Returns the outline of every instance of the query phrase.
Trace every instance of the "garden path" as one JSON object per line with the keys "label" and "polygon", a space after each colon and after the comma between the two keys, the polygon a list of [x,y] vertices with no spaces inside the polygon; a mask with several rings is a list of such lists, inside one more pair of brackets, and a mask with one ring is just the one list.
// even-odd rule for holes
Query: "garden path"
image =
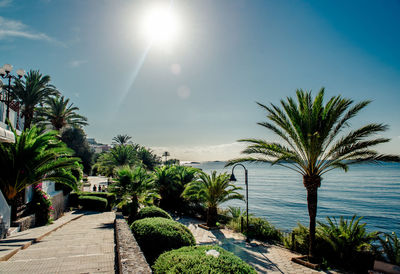
{"label": "garden path", "polygon": [[86,212],[78,219],[72,221],[27,248],[22,250],[17,253],[7,261],[0,263],[0,273],[115,273],[115,259],[114,228],[115,212],[96,213],[92,212]]}
{"label": "garden path", "polygon": [[246,243],[245,238],[242,234],[236,233],[228,229],[207,230],[200,227],[197,225],[202,222],[192,218],[184,217],[182,218],[176,218],[177,221],[185,225],[190,229],[194,236],[197,244],[202,245],[210,244],[211,245],[216,244],[233,253],[251,265],[260,273],[291,273],[295,274],[312,273],[325,273],[316,271],[292,262],[290,258],[300,256],[284,248],[274,245],[272,245],[253,240],[250,244]]}

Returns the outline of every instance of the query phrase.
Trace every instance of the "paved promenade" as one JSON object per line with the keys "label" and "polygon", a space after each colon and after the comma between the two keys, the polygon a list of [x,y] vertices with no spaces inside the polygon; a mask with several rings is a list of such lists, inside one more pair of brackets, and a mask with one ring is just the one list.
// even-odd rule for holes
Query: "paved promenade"
{"label": "paved promenade", "polygon": [[[52,232],[41,240],[18,252],[7,261],[0,262],[0,273],[97,273],[115,273],[114,224],[115,215],[112,211],[102,213],[84,213],[83,216],[66,224],[57,230]],[[0,251],[13,244],[18,243],[18,238],[12,238],[0,241]],[[31,239],[34,231],[28,229],[23,236],[26,239]],[[17,240],[15,243],[10,240]],[[23,235],[15,235],[20,237]]]}
{"label": "paved promenade", "polygon": [[235,254],[251,265],[260,273],[291,273],[295,274],[316,273],[325,273],[323,272],[314,271],[308,268],[295,263],[291,262],[291,257],[300,256],[276,245],[270,245],[256,241],[252,241],[251,244],[247,244],[243,235],[227,229],[222,229],[209,231],[199,227],[198,225],[201,221],[190,218],[181,218],[176,220],[187,226],[191,231],[196,239],[196,243],[200,245],[211,244],[216,244]]}

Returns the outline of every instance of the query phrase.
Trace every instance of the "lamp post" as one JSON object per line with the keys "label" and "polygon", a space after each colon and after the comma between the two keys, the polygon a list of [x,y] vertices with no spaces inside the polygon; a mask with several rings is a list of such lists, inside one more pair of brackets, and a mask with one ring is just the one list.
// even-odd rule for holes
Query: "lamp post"
{"label": "lamp post", "polygon": [[[25,72],[23,69],[19,69],[16,71],[17,77],[11,74],[11,72],[13,68],[13,66],[9,64],[5,64],[0,69],[0,76],[4,79],[8,79],[8,84],[7,89],[5,86],[6,94],[6,98],[4,101],[3,97],[1,101],[6,103],[7,108],[6,109],[6,119],[9,119],[9,110],[10,102],[11,84],[11,80],[14,79],[20,79],[24,76]],[[1,79],[0,82],[0,89],[2,85]]]}
{"label": "lamp post", "polygon": [[249,242],[248,232],[249,224],[248,204],[248,171],[244,165],[239,163],[237,164],[235,164],[232,168],[231,176],[230,177],[230,181],[237,181],[235,176],[234,175],[234,170],[236,166],[241,166],[244,168],[245,172],[245,177],[246,195],[246,233],[246,242]]}

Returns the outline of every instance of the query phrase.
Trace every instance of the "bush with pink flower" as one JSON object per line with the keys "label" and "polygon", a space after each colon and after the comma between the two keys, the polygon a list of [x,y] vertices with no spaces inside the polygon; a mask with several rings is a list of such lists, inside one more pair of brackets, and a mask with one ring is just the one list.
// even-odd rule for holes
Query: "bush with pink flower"
{"label": "bush with pink flower", "polygon": [[53,221],[51,216],[54,209],[51,202],[50,197],[46,192],[42,190],[42,183],[34,185],[34,189],[35,193],[34,194],[33,205],[34,203],[34,209],[36,221],[36,225],[41,226],[41,225],[45,225],[50,223]]}

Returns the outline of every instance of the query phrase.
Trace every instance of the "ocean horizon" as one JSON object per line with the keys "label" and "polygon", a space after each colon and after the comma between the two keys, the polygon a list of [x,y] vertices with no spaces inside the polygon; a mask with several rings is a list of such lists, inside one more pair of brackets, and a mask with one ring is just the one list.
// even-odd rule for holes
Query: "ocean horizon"
{"label": "ocean horizon", "polygon": [[[394,163],[382,163],[380,164],[362,164],[351,166],[348,172],[340,170],[334,170],[324,175],[318,193],[318,206],[317,221],[326,222],[326,216],[340,218],[340,215],[350,219],[354,214],[364,219],[360,222],[366,222],[368,231],[395,232],[400,234],[400,164]],[[308,226],[309,221],[306,198],[306,189],[304,188],[301,175],[293,171],[283,167],[266,164],[246,164],[245,165],[248,170],[249,200],[249,213],[259,217],[265,218],[272,224],[284,231],[289,231],[301,223]],[[224,168],[226,161],[211,161],[209,162],[192,162],[191,166],[201,169],[208,174],[212,171],[231,173],[231,167]],[[244,175],[244,169],[238,165],[234,171],[237,180],[236,185],[244,188],[240,193],[245,194]],[[231,206],[245,208],[245,201],[234,200],[223,204],[222,209]]]}

